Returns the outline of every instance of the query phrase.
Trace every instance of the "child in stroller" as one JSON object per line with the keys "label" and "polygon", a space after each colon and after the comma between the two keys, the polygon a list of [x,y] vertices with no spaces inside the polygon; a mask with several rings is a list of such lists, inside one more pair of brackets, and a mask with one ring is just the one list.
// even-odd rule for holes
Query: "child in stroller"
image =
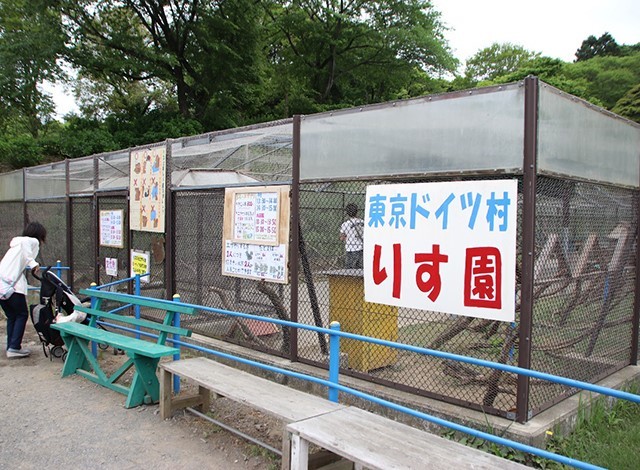
{"label": "child in stroller", "polygon": [[60,357],[65,358],[66,352],[60,333],[50,327],[52,323],[59,322],[73,321],[81,323],[87,318],[85,313],[78,311],[74,311],[75,306],[83,304],[81,300],[77,298],[68,285],[58,276],[48,268],[44,268],[41,272],[40,276],[34,275],[41,283],[39,303],[30,307],[30,316],[41,342],[45,357]]}

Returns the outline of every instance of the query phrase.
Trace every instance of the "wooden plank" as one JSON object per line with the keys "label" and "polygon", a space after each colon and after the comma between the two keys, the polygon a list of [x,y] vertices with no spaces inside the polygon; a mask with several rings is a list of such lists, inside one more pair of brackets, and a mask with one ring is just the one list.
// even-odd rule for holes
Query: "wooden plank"
{"label": "wooden plank", "polygon": [[106,344],[123,350],[148,357],[158,358],[179,353],[179,349],[134,338],[92,327],[78,323],[68,322],[70,323],[52,324],[51,327],[65,333],[98,343]]}
{"label": "wooden plank", "polygon": [[185,314],[196,314],[196,308],[179,304],[179,303],[164,299],[154,299],[146,297],[139,297],[132,295],[123,293],[103,291],[95,289],[80,289],[80,294],[101,299],[114,301],[126,304],[130,304]]}
{"label": "wooden plank", "polygon": [[317,416],[310,419],[289,424],[286,428],[291,434],[330,451],[366,468],[383,470],[402,469],[428,470],[457,468],[523,470],[527,467],[438,436],[354,407],[348,407],[343,409]]}
{"label": "wooden plank", "polygon": [[191,336],[191,330],[186,329],[169,325],[165,325],[160,323],[143,319],[138,319],[134,317],[122,315],[115,313],[111,313],[82,306],[75,306],[75,310],[81,311],[90,315],[108,319],[128,324],[158,331],[162,331],[171,334],[177,334],[183,336]]}
{"label": "wooden plank", "polygon": [[290,423],[344,408],[345,406],[327,400],[321,397],[309,394],[236,369],[206,358],[200,357],[160,364],[159,367],[179,376],[190,379],[199,385],[230,399],[252,407]]}

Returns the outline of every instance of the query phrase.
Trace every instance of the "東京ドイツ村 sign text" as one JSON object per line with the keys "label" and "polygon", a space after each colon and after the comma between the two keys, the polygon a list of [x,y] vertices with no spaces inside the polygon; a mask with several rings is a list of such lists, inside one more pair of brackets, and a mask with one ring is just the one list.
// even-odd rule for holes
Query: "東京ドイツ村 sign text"
{"label": "\u6771\u4eac\u30c9\u30a4\u30c4\u6751 sign text", "polygon": [[377,185],[367,187],[364,244],[365,300],[372,302],[512,322],[515,315],[515,276],[517,209],[518,202],[517,181],[513,180],[479,181]]}

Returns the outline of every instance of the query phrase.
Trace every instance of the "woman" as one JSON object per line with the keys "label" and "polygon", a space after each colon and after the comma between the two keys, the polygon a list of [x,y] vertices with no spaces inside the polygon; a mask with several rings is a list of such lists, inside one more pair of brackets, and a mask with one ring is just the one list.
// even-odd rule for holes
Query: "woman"
{"label": "woman", "polygon": [[28,266],[34,274],[39,274],[39,265],[35,260],[39,252],[40,244],[45,242],[46,236],[46,229],[39,222],[33,222],[28,224],[21,237],[13,237],[10,243],[10,248],[0,262],[0,277],[13,285],[13,294],[5,300],[0,300],[0,304],[7,317],[7,347],[6,354],[9,359],[28,357],[32,351],[26,348],[22,348],[22,341],[28,317],[28,310],[26,296],[28,285],[24,271]]}

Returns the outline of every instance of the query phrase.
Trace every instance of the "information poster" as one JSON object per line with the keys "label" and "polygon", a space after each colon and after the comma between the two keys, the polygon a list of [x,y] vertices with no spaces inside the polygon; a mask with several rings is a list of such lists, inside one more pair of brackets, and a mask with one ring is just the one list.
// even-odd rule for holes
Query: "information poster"
{"label": "information poster", "polygon": [[117,277],[118,275],[118,262],[117,258],[107,258],[109,257],[105,258],[105,271],[108,276],[112,276]]}
{"label": "information poster", "polygon": [[266,186],[262,187],[227,188],[225,192],[225,206],[224,213],[222,275],[264,280],[279,283],[288,283],[289,200],[289,186]]}
{"label": "information poster", "polygon": [[130,157],[130,230],[165,233],[165,184],[166,162],[166,148],[162,146],[132,151]]}
{"label": "information poster", "polygon": [[516,246],[518,191],[517,180],[486,180],[484,181],[373,185],[367,186],[364,241],[364,267],[365,301],[508,322],[515,319],[516,269]]}
{"label": "information poster", "polygon": [[100,239],[100,246],[123,248],[123,236],[124,232],[123,227],[123,210],[101,210],[100,213],[99,223]]}
{"label": "information poster", "polygon": [[277,244],[278,240],[279,205],[279,192],[262,192],[236,193],[234,199],[234,221],[233,225],[234,237],[234,241],[239,242],[251,242],[267,244]]}
{"label": "information poster", "polygon": [[286,245],[282,244],[277,246],[253,244],[239,243],[231,241],[226,241],[225,252],[225,265],[224,270],[225,274],[233,275],[252,278],[257,278],[282,283],[286,281],[285,275],[286,271]]}
{"label": "information poster", "polygon": [[146,283],[150,283],[150,275],[143,276],[150,272],[150,252],[146,251],[131,250],[131,261],[130,259],[131,272],[130,274],[132,277],[136,275],[141,275],[140,282]]}

